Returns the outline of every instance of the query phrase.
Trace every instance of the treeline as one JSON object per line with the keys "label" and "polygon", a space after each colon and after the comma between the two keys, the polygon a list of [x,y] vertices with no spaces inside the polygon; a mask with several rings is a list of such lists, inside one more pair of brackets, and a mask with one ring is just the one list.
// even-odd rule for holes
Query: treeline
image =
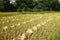
{"label": "treeline", "polygon": [[15,11],[22,12],[33,12],[46,11],[60,11],[60,2],[57,0],[15,0],[15,2],[14,3],[10,3],[10,0],[0,0],[0,11],[5,12],[12,12],[10,11],[15,12]]}

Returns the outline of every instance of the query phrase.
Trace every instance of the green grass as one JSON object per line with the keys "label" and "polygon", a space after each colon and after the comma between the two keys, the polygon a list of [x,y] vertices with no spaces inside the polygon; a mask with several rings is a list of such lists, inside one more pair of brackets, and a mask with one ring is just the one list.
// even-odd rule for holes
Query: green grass
{"label": "green grass", "polygon": [[[60,12],[41,12],[41,15],[40,12],[30,12],[29,15],[27,11],[26,15],[24,12],[23,14],[18,12],[17,13],[15,12],[8,12],[6,13],[0,13],[0,40],[13,40],[15,37],[15,40],[21,40],[17,38],[19,37],[20,39],[19,34],[20,36],[24,33],[26,33],[26,31],[30,28],[31,29],[38,24],[49,19],[48,17],[51,16],[53,16],[49,18],[53,18],[53,20],[49,22],[44,25],[40,25],[42,26],[38,28],[36,32],[35,30],[31,36],[28,36],[30,37],[24,40],[56,40],[53,38],[57,38],[55,39],[58,40],[59,37],[58,37],[53,34],[57,33],[59,36],[58,32],[59,34],[60,32],[56,30],[60,28],[60,13],[59,15]],[[5,26],[9,27],[5,30],[3,29]],[[30,21],[31,20],[34,19],[33,21],[29,22],[26,21]],[[27,23],[24,24],[25,21]],[[20,23],[20,25],[17,24]],[[14,27],[10,27],[13,26],[14,25]],[[43,18],[38,18],[41,17]],[[36,15],[36,13],[37,13],[37,14]],[[42,13],[43,13],[43,14],[42,15]],[[49,14],[48,15],[48,13],[49,13]],[[36,19],[37,18],[39,19]],[[57,31],[57,32],[56,33],[56,31]]]}
{"label": "green grass", "polygon": [[54,38],[53,40],[60,40],[60,29],[55,33]]}
{"label": "green grass", "polygon": [[60,28],[58,28],[53,37],[53,40],[60,40]]}

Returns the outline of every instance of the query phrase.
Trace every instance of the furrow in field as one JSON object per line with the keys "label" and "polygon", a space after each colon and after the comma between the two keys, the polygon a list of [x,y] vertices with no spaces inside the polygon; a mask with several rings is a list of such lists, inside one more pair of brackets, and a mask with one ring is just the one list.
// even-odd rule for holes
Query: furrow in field
{"label": "furrow in field", "polygon": [[[31,30],[37,31],[37,27],[42,25],[38,24],[38,25],[33,27],[33,29],[29,29],[27,30],[28,34],[30,33],[31,34],[34,32]],[[54,19],[51,18],[52,17],[53,17],[52,15],[50,18],[49,16],[50,20],[49,18],[48,20],[41,23],[43,25],[44,25],[48,22]],[[23,33],[21,37],[21,40],[24,40],[26,35]],[[28,36],[28,35],[27,34],[27,36]],[[23,37],[22,38],[22,36],[23,36]],[[29,39],[29,38],[28,37],[28,39]],[[26,40],[27,40],[27,39],[26,38]]]}
{"label": "furrow in field", "polygon": [[[26,40],[28,40],[30,35],[33,33],[33,31],[37,31],[37,26],[39,28],[39,26],[41,26],[41,25],[45,25],[47,22],[51,21],[52,19],[49,19],[41,23],[40,23],[33,27],[32,29],[29,29],[26,31],[26,33],[24,33],[21,35],[21,38],[18,37],[18,39],[25,40],[25,38],[27,38]],[[45,23],[45,24],[42,24],[42,23]],[[28,37],[28,38],[27,38]]]}
{"label": "furrow in field", "polygon": [[[57,16],[55,18],[53,17],[53,20],[48,23],[46,25],[44,25],[41,28],[39,28],[39,30],[32,35],[32,37],[29,40],[37,40],[38,39],[38,40],[52,40],[53,36],[55,32],[59,28],[58,26],[59,26],[59,24],[57,24],[59,22],[55,20],[59,20],[57,19]],[[37,32],[39,32],[37,33]],[[39,36],[38,36],[39,35]]]}

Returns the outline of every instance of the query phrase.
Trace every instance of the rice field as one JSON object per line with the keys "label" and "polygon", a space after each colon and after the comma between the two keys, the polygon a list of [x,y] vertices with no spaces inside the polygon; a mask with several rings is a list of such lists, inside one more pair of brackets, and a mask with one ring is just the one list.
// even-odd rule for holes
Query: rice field
{"label": "rice field", "polygon": [[[59,35],[57,39],[56,35],[60,32],[58,31],[60,28],[60,13],[59,15],[60,12],[49,12],[39,13],[41,12],[34,13],[34,12],[30,14],[31,13],[27,14],[29,13],[25,14],[22,14],[14,12],[10,12],[9,14],[9,12],[5,13],[1,13],[0,11],[0,40],[56,40],[54,39],[58,40],[58,38],[60,38],[60,37]],[[59,39],[59,40],[60,40],[60,39]]]}

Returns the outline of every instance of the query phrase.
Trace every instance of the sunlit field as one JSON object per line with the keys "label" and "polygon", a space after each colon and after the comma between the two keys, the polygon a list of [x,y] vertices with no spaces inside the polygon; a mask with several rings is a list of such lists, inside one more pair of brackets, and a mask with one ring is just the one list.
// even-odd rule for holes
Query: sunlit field
{"label": "sunlit field", "polygon": [[0,12],[0,40],[60,40],[60,31],[59,33],[60,29],[60,12],[43,12],[39,13],[41,12],[38,12],[34,13],[36,12],[31,12],[28,14],[29,13],[24,13],[23,14],[21,13],[16,12],[18,13],[15,12],[12,12],[8,13],[10,12],[6,12],[4,13]]}

